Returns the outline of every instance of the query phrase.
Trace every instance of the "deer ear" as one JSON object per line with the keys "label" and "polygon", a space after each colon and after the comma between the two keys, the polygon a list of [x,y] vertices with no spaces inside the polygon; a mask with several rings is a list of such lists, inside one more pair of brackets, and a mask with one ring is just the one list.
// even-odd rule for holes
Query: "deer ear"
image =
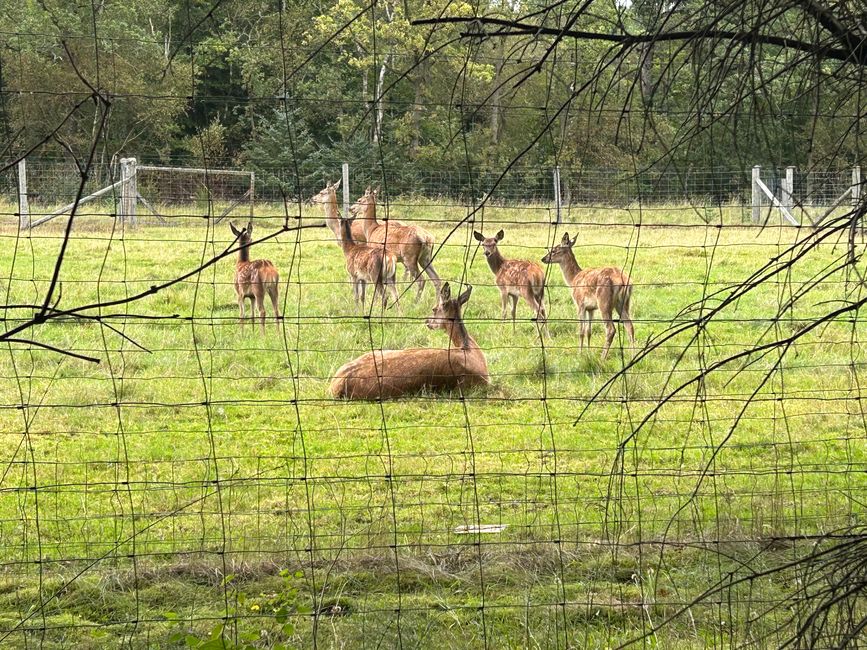
{"label": "deer ear", "polygon": [[501,241],[504,237],[504,231],[501,229],[496,235],[496,239],[497,241]]}
{"label": "deer ear", "polygon": [[440,296],[441,302],[447,302],[451,297],[451,292],[449,282],[444,282],[440,290]]}
{"label": "deer ear", "polygon": [[380,188],[379,184],[375,189],[373,189],[372,193],[375,197],[377,195],[380,189]]}
{"label": "deer ear", "polygon": [[479,232],[474,230],[473,235],[476,240],[480,242],[484,240],[484,236]]}
{"label": "deer ear", "polygon": [[253,222],[251,221],[249,221],[247,225],[247,231],[248,235],[252,235],[253,229]]}
{"label": "deer ear", "polygon": [[237,229],[232,222],[229,222],[229,223],[231,230],[236,237],[240,236],[241,233]]}
{"label": "deer ear", "polygon": [[341,179],[338,179],[338,181],[332,185],[333,189],[336,190],[340,187],[341,181]]}
{"label": "deer ear", "polygon": [[567,231],[567,233],[564,233],[562,240],[562,244],[566,246],[570,246],[571,244],[569,236]]}
{"label": "deer ear", "polygon": [[461,305],[465,304],[469,299],[471,295],[473,287],[468,284],[464,292],[460,295],[457,302]]}

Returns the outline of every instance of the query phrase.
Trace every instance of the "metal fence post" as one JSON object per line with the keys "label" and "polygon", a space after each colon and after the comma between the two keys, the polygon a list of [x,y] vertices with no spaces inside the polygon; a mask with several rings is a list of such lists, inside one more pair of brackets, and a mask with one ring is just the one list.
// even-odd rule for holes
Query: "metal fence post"
{"label": "metal fence post", "polygon": [[28,228],[30,223],[30,213],[27,190],[27,185],[26,162],[23,157],[18,163],[17,167],[18,177],[18,195],[19,217],[19,229]]}
{"label": "metal fence post", "polygon": [[794,190],[794,166],[787,166],[785,172],[785,177],[781,184],[781,200],[782,206],[790,212],[794,206],[794,200],[793,196]]}
{"label": "metal fence post", "polygon": [[342,180],[343,202],[343,209],[344,219],[349,217],[350,198],[349,183],[349,164],[345,161],[342,165]]}
{"label": "metal fence post", "polygon": [[752,196],[751,200],[752,210],[752,219],[753,223],[760,223],[761,219],[761,192],[758,181],[760,180],[760,166],[757,165],[752,168]]}
{"label": "metal fence post", "polygon": [[560,225],[562,214],[561,186],[560,179],[560,166],[555,166],[553,170],[553,184],[554,192],[555,214],[555,223]]}
{"label": "metal fence post", "polygon": [[861,170],[860,166],[854,166],[852,172],[852,181],[851,192],[853,205],[857,205],[860,201],[862,193],[861,180]]}
{"label": "metal fence post", "polygon": [[122,158],[120,162],[121,178],[122,182],[121,187],[120,208],[120,212],[119,216],[122,223],[129,222],[133,227],[136,223],[136,205],[137,201],[136,170],[136,164],[137,162],[135,158]]}
{"label": "metal fence post", "polygon": [[254,219],[254,208],[255,186],[255,172],[251,171],[250,174],[249,197],[250,207],[250,220]]}

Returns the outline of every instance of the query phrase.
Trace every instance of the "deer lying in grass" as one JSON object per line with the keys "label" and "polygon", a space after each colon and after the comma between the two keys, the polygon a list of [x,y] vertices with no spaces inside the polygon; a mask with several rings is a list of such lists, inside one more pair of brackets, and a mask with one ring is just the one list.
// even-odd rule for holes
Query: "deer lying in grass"
{"label": "deer lying in grass", "polygon": [[404,279],[418,284],[416,300],[420,298],[425,286],[425,280],[422,271],[427,274],[438,290],[441,284],[441,280],[432,265],[434,242],[432,235],[421,227],[403,224],[397,221],[389,220],[384,223],[378,223],[376,215],[376,199],[377,191],[368,187],[363,196],[359,198],[349,211],[359,218],[364,227],[364,231],[367,242],[371,244],[383,244],[405,267]]}
{"label": "deer lying in grass", "polygon": [[[326,187],[311,198],[311,202],[322,205],[325,212],[325,221],[327,226],[334,234],[338,243],[341,241],[341,236],[340,216],[337,195],[337,191],[341,185],[339,179],[335,184],[326,183]],[[357,243],[365,243],[366,237],[363,224],[358,221],[351,223],[352,240]]]}
{"label": "deer lying in grass", "polygon": [[559,264],[565,281],[571,288],[573,300],[576,306],[580,325],[580,349],[583,350],[585,337],[589,349],[592,321],[594,312],[599,309],[606,331],[606,340],[602,353],[602,359],[606,358],[615,335],[616,329],[612,319],[612,309],[617,311],[630,341],[634,346],[634,329],[630,314],[630,304],[632,292],[632,286],[626,273],[617,268],[609,267],[582,270],[578,264],[572,249],[576,240],[570,240],[568,233],[563,236],[561,243],[553,248],[542,258],[542,262],[549,264],[555,263]]}
{"label": "deer lying in grass", "polygon": [[251,323],[255,322],[254,308],[258,312],[263,334],[265,330],[265,310],[264,299],[265,293],[269,294],[275,314],[275,321],[279,321],[280,315],[278,306],[279,278],[278,271],[271,261],[262,259],[250,261],[249,256],[249,250],[252,239],[253,225],[250,221],[246,227],[239,230],[230,221],[230,228],[240,246],[239,254],[234,275],[234,286],[240,313],[240,322],[243,326],[245,315],[245,300],[250,297],[251,303]]}
{"label": "deer lying in grass", "polygon": [[500,230],[493,238],[485,238],[479,231],[474,231],[474,238],[481,243],[489,266],[494,274],[496,284],[501,294],[502,316],[503,321],[507,316],[507,305],[511,299],[511,314],[514,331],[518,298],[522,297],[534,311],[539,326],[547,335],[547,315],[544,305],[545,276],[541,266],[531,261],[504,258],[498,249],[498,244],[504,237],[504,231]]}
{"label": "deer lying in grass", "polygon": [[353,283],[354,294],[356,302],[363,308],[365,301],[365,288],[368,283],[374,286],[372,302],[375,302],[377,294],[381,294],[382,305],[384,309],[387,301],[386,292],[386,286],[392,295],[394,304],[398,304],[398,295],[395,283],[396,269],[397,264],[395,256],[382,247],[356,243],[353,239],[351,228],[353,218],[347,219],[339,218],[340,236],[340,244],[345,256],[347,270]]}
{"label": "deer lying in grass", "polygon": [[485,355],[467,331],[461,317],[462,306],[468,301],[472,290],[471,285],[456,299],[452,299],[448,282],[440,287],[438,301],[426,323],[428,329],[443,329],[448,333],[451,345],[446,349],[424,349],[380,350],[369,352],[342,366],[333,378],[329,391],[332,397],[350,399],[387,399],[415,393],[424,389],[443,390],[490,384]]}

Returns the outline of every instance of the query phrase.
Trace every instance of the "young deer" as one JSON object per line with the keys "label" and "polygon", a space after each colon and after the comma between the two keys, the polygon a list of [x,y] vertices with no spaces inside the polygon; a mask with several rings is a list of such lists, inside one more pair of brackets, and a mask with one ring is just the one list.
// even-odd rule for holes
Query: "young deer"
{"label": "young deer", "polygon": [[634,331],[630,313],[632,286],[626,273],[617,268],[609,267],[582,270],[577,262],[572,249],[576,240],[570,240],[567,232],[563,237],[561,243],[550,250],[542,259],[545,264],[559,263],[565,281],[571,287],[573,300],[576,306],[580,325],[580,349],[583,350],[585,337],[589,349],[593,313],[599,308],[606,331],[606,340],[601,358],[606,358],[615,335],[616,329],[612,319],[612,309],[617,311],[630,341],[634,346]]}
{"label": "young deer", "polygon": [[376,212],[376,199],[377,191],[368,187],[364,195],[357,200],[350,210],[352,214],[358,217],[363,225],[367,243],[384,245],[387,250],[393,253],[405,268],[404,279],[418,284],[416,300],[420,298],[425,286],[425,280],[422,271],[427,274],[438,290],[442,282],[432,266],[434,243],[432,235],[422,228],[390,220],[382,224],[377,221]]}
{"label": "young deer", "polygon": [[270,298],[275,314],[275,321],[279,321],[280,317],[278,305],[279,275],[277,270],[270,260],[263,259],[250,261],[249,256],[249,249],[252,239],[253,225],[250,221],[246,227],[239,230],[230,221],[230,228],[240,246],[239,255],[234,275],[234,286],[240,313],[240,322],[242,326],[245,318],[245,300],[250,297],[251,303],[251,322],[255,322],[255,314],[253,310],[257,310],[260,317],[262,332],[265,332],[265,311],[264,298],[266,291]]}
{"label": "young deer", "polygon": [[[325,221],[327,226],[334,234],[338,243],[340,242],[342,237],[341,232],[339,207],[338,206],[337,191],[341,185],[339,179],[335,184],[326,183],[326,187],[311,198],[311,202],[322,205],[325,212]],[[351,223],[351,232],[353,241],[357,243],[364,243],[366,240],[363,223],[358,222]]]}
{"label": "young deer", "polygon": [[366,284],[373,284],[374,290],[372,302],[375,302],[377,294],[381,294],[383,309],[386,305],[386,286],[392,295],[394,304],[398,304],[398,295],[395,282],[397,261],[394,255],[381,247],[355,243],[353,239],[351,227],[353,219],[339,218],[340,236],[340,244],[345,256],[347,270],[353,283],[355,300],[363,309],[365,301],[365,292]]}
{"label": "young deer", "polygon": [[461,317],[462,306],[468,301],[472,290],[471,285],[456,299],[452,299],[449,285],[446,281],[440,288],[438,301],[426,323],[429,330],[443,329],[449,334],[450,346],[446,349],[422,349],[380,350],[369,352],[342,366],[333,378],[329,391],[331,397],[349,399],[387,399],[415,393],[424,389],[443,390],[490,384],[490,379],[484,354],[475,341],[467,332]]}
{"label": "young deer", "polygon": [[538,264],[525,260],[505,259],[498,249],[498,244],[504,237],[504,231],[500,230],[495,237],[485,238],[479,231],[474,231],[474,238],[481,243],[489,266],[494,274],[496,284],[501,294],[502,316],[503,321],[507,316],[507,305],[511,299],[511,314],[514,331],[518,298],[522,297],[534,311],[540,327],[547,335],[547,316],[544,304],[545,276],[543,270]]}

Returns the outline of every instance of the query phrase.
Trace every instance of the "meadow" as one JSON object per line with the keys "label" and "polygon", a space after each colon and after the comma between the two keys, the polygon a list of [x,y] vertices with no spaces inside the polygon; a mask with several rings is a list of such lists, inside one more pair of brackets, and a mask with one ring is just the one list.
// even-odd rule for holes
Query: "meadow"
{"label": "meadow", "polygon": [[[259,328],[239,325],[232,283],[234,255],[138,301],[86,312],[99,319],[52,319],[27,333],[36,341],[100,360],[97,364],[24,344],[6,344],[0,359],[0,493],[0,639],[11,647],[237,647],[412,647],[612,647],[648,632],[650,647],[689,648],[720,644],[772,647],[785,633],[786,610],[756,618],[781,600],[787,585],[771,579],[745,585],[694,607],[657,632],[654,627],[726,575],[792,555],[796,538],[834,530],[864,518],[864,325],[850,316],[799,337],[786,353],[749,357],[706,374],[713,363],[757,343],[799,334],[818,315],[861,291],[847,271],[822,272],[845,252],[837,238],[821,244],[781,274],[721,311],[711,323],[668,338],[634,366],[632,356],[678,325],[689,325],[741,281],[810,232],[790,227],[745,225],[736,209],[722,215],[670,207],[638,212],[574,208],[554,227],[548,209],[490,208],[477,215],[475,227],[489,235],[504,228],[503,255],[538,261],[566,230],[579,238],[574,251],[582,267],[621,265],[634,281],[635,350],[616,342],[606,362],[597,348],[579,353],[574,306],[557,267],[547,268],[550,339],[540,339],[526,304],[519,304],[517,328],[500,320],[499,294],[469,224],[454,228],[466,209],[396,204],[391,216],[423,223],[443,245],[434,263],[442,279],[475,287],[463,314],[467,328],[486,354],[493,385],[459,394],[427,394],[384,403],[333,401],[326,395],[330,377],[341,364],[371,348],[446,347],[446,335],[423,326],[436,298],[431,284],[417,303],[410,288],[397,309],[355,307],[340,251],[324,227],[288,231],[253,247],[252,258],[269,257],[281,271],[281,321]],[[229,225],[177,216],[175,228],[144,224],[131,229],[97,214],[79,217],[62,264],[60,309],[130,297],[199,267],[232,243]],[[47,289],[63,237],[64,219],[21,234],[10,216],[0,228],[0,264],[7,328],[31,316]],[[278,206],[259,206],[254,239],[279,230]],[[321,223],[319,209],[305,205],[301,224]],[[697,375],[698,380],[660,405],[661,398]],[[604,335],[597,319],[592,344],[600,346]]]}

